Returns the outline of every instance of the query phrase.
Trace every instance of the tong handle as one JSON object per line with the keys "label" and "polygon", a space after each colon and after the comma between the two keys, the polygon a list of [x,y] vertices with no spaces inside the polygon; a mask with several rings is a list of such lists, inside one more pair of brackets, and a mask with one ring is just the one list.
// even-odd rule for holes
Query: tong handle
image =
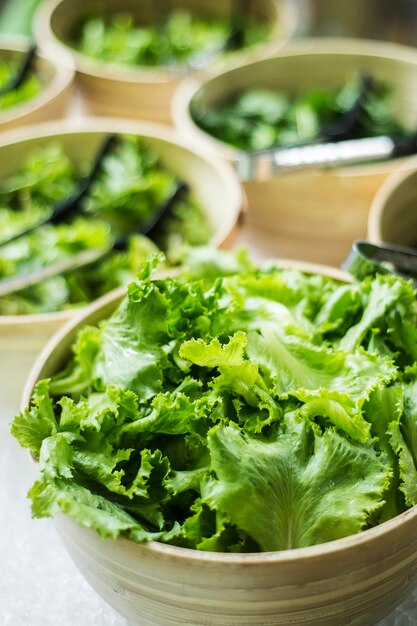
{"label": "tong handle", "polygon": [[238,174],[241,180],[260,180],[269,178],[277,173],[300,169],[320,167],[336,167],[372,161],[384,160],[393,156],[396,152],[396,143],[393,138],[386,136],[375,137],[327,143],[314,143],[309,145],[249,153],[243,153],[239,156],[236,166]]}

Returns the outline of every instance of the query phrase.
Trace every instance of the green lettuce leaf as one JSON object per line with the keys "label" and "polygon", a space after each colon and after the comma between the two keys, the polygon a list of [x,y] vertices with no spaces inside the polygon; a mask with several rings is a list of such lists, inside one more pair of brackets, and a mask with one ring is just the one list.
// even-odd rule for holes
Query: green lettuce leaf
{"label": "green lettuce leaf", "polygon": [[415,361],[416,296],[408,282],[386,275],[344,286],[328,278],[273,267],[253,268],[242,252],[234,259],[223,253],[196,264],[196,278],[191,267],[176,278],[152,279],[160,256],[148,260],[115,313],[96,327],[83,327],[63,368],[49,381],[38,382],[30,406],[13,420],[12,433],[39,461],[39,477],[30,494],[35,517],[65,513],[104,536],[124,535],[135,541],[157,540],[193,549],[232,552],[291,549],[341,538],[386,521],[417,503],[417,368]]}
{"label": "green lettuce leaf", "polygon": [[273,441],[263,441],[244,434],[232,426],[214,428],[209,435],[209,447],[212,459],[212,466],[218,481],[212,482],[202,498],[211,506],[225,511],[231,521],[246,532],[265,551],[281,550],[308,546],[353,534],[366,527],[369,517],[384,505],[383,494],[389,483],[390,473],[372,449],[352,444],[331,429],[319,436],[305,424],[299,431],[283,434]]}

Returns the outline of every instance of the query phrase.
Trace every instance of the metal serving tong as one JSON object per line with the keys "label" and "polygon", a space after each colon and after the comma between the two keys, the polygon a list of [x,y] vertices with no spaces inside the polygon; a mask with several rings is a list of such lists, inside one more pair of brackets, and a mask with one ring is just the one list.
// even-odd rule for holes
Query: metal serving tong
{"label": "metal serving tong", "polygon": [[367,241],[359,240],[354,242],[351,250],[347,257],[342,264],[342,268],[347,271],[355,277],[361,279],[369,275],[373,275],[376,273],[392,273],[403,278],[412,280],[417,289],[417,249],[414,248],[396,245],[375,244]]}
{"label": "metal serving tong", "polygon": [[152,233],[161,220],[168,214],[175,204],[188,190],[188,186],[184,183],[180,182],[166,201],[162,203],[148,221],[139,226],[136,230],[129,233],[118,238],[109,247],[88,249],[67,258],[51,264],[25,275],[5,279],[0,281],[0,298],[15,292],[39,283],[49,278],[72,271],[86,267],[104,258],[113,251],[122,251],[126,249],[131,236],[137,234],[147,235],[152,237]]}
{"label": "metal serving tong", "polygon": [[360,117],[364,110],[365,101],[374,84],[373,77],[366,73],[361,73],[358,93],[354,101],[337,122],[331,124],[323,130],[319,138],[309,143],[282,148],[272,148],[268,150],[241,152],[236,162],[236,168],[239,178],[244,181],[257,180],[264,180],[284,172],[309,168],[337,167],[358,164],[373,161],[381,161],[393,158],[410,155],[417,152],[417,133],[406,135],[372,137],[368,138],[352,139],[353,135],[360,129]]}
{"label": "metal serving tong", "polygon": [[417,151],[417,134],[407,136],[401,135],[395,137],[383,136],[334,142],[315,142],[307,145],[253,152],[242,152],[236,162],[236,168],[239,178],[244,181],[269,179],[275,175],[289,171],[309,168],[328,167],[337,167],[358,164],[373,161],[380,161],[413,154]]}
{"label": "metal serving tong", "polygon": [[28,73],[31,69],[33,65],[35,58],[37,50],[36,45],[32,45],[27,51],[24,56],[21,65],[16,73],[9,82],[0,88],[0,97],[18,88],[22,83],[25,79]]}

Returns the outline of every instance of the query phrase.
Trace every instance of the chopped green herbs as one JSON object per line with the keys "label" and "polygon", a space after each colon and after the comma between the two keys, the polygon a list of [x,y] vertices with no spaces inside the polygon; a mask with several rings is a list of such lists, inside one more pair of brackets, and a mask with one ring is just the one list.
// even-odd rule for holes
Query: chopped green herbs
{"label": "chopped green herbs", "polygon": [[139,281],[129,286],[127,296],[111,318],[80,331],[65,369],[49,380],[37,383],[31,405],[13,420],[12,431],[22,445],[30,449],[39,461],[39,476],[30,493],[35,518],[63,512],[105,537],[123,534],[136,541],[154,540],[201,550],[233,552],[281,550],[308,546],[344,537],[376,525],[417,504],[416,426],[417,404],[417,334],[416,295],[410,284],[389,274],[344,285],[329,278],[287,270],[253,268],[244,256],[231,257],[197,249],[192,255],[193,273],[175,278],[151,281],[152,262],[145,266]]}
{"label": "chopped green herbs", "polygon": [[[228,18],[200,18],[186,11],[177,10],[168,16],[157,14],[155,24],[137,24],[130,13],[117,13],[107,20],[102,16],[89,17],[82,22],[73,37],[73,44],[81,52],[90,57],[106,63],[135,66],[151,66],[191,64],[204,64],[206,60],[221,54],[230,33],[231,26]],[[269,28],[267,24],[251,21],[244,27],[242,47],[250,46],[267,38]]]}
{"label": "chopped green herbs", "polygon": [[[13,315],[54,311],[87,303],[110,290],[133,280],[147,255],[158,250],[157,245],[166,252],[169,263],[177,262],[185,245],[194,245],[208,242],[211,234],[207,218],[199,204],[191,197],[183,198],[162,221],[155,232],[155,241],[134,233],[172,193],[177,183],[175,177],[161,166],[155,153],[139,137],[127,136],[103,161],[99,176],[82,202],[80,209],[67,223],[48,224],[17,240],[0,248],[0,279],[26,274],[86,249],[110,246],[117,237],[132,234],[126,251],[115,251],[94,265],[47,280],[7,297],[0,298],[0,314]],[[53,205],[59,200],[71,196],[82,173],[67,156],[60,144],[52,143],[30,154],[18,172],[0,184],[0,243],[51,214]]]}
{"label": "chopped green herbs", "polygon": [[[261,150],[308,142],[318,138],[341,123],[348,112],[355,104],[362,88],[362,76],[356,75],[340,88],[316,88],[293,94],[281,91],[258,87],[237,93],[230,99],[210,107],[203,106],[198,97],[191,103],[191,113],[196,123],[207,132],[222,141],[242,150]],[[389,86],[373,79],[363,98],[357,119],[349,138],[356,138],[400,133],[405,130],[396,119],[392,109]]]}

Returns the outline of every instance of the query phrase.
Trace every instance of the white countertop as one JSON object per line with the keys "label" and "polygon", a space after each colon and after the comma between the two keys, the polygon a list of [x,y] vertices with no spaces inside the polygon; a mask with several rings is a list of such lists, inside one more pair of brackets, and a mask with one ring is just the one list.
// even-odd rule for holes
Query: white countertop
{"label": "white countertop", "polygon": [[51,520],[32,520],[26,494],[34,478],[34,469],[27,452],[21,449],[9,433],[8,419],[2,414],[0,421],[0,626],[126,626],[125,620],[119,616],[92,590],[79,573],[61,543]]}

